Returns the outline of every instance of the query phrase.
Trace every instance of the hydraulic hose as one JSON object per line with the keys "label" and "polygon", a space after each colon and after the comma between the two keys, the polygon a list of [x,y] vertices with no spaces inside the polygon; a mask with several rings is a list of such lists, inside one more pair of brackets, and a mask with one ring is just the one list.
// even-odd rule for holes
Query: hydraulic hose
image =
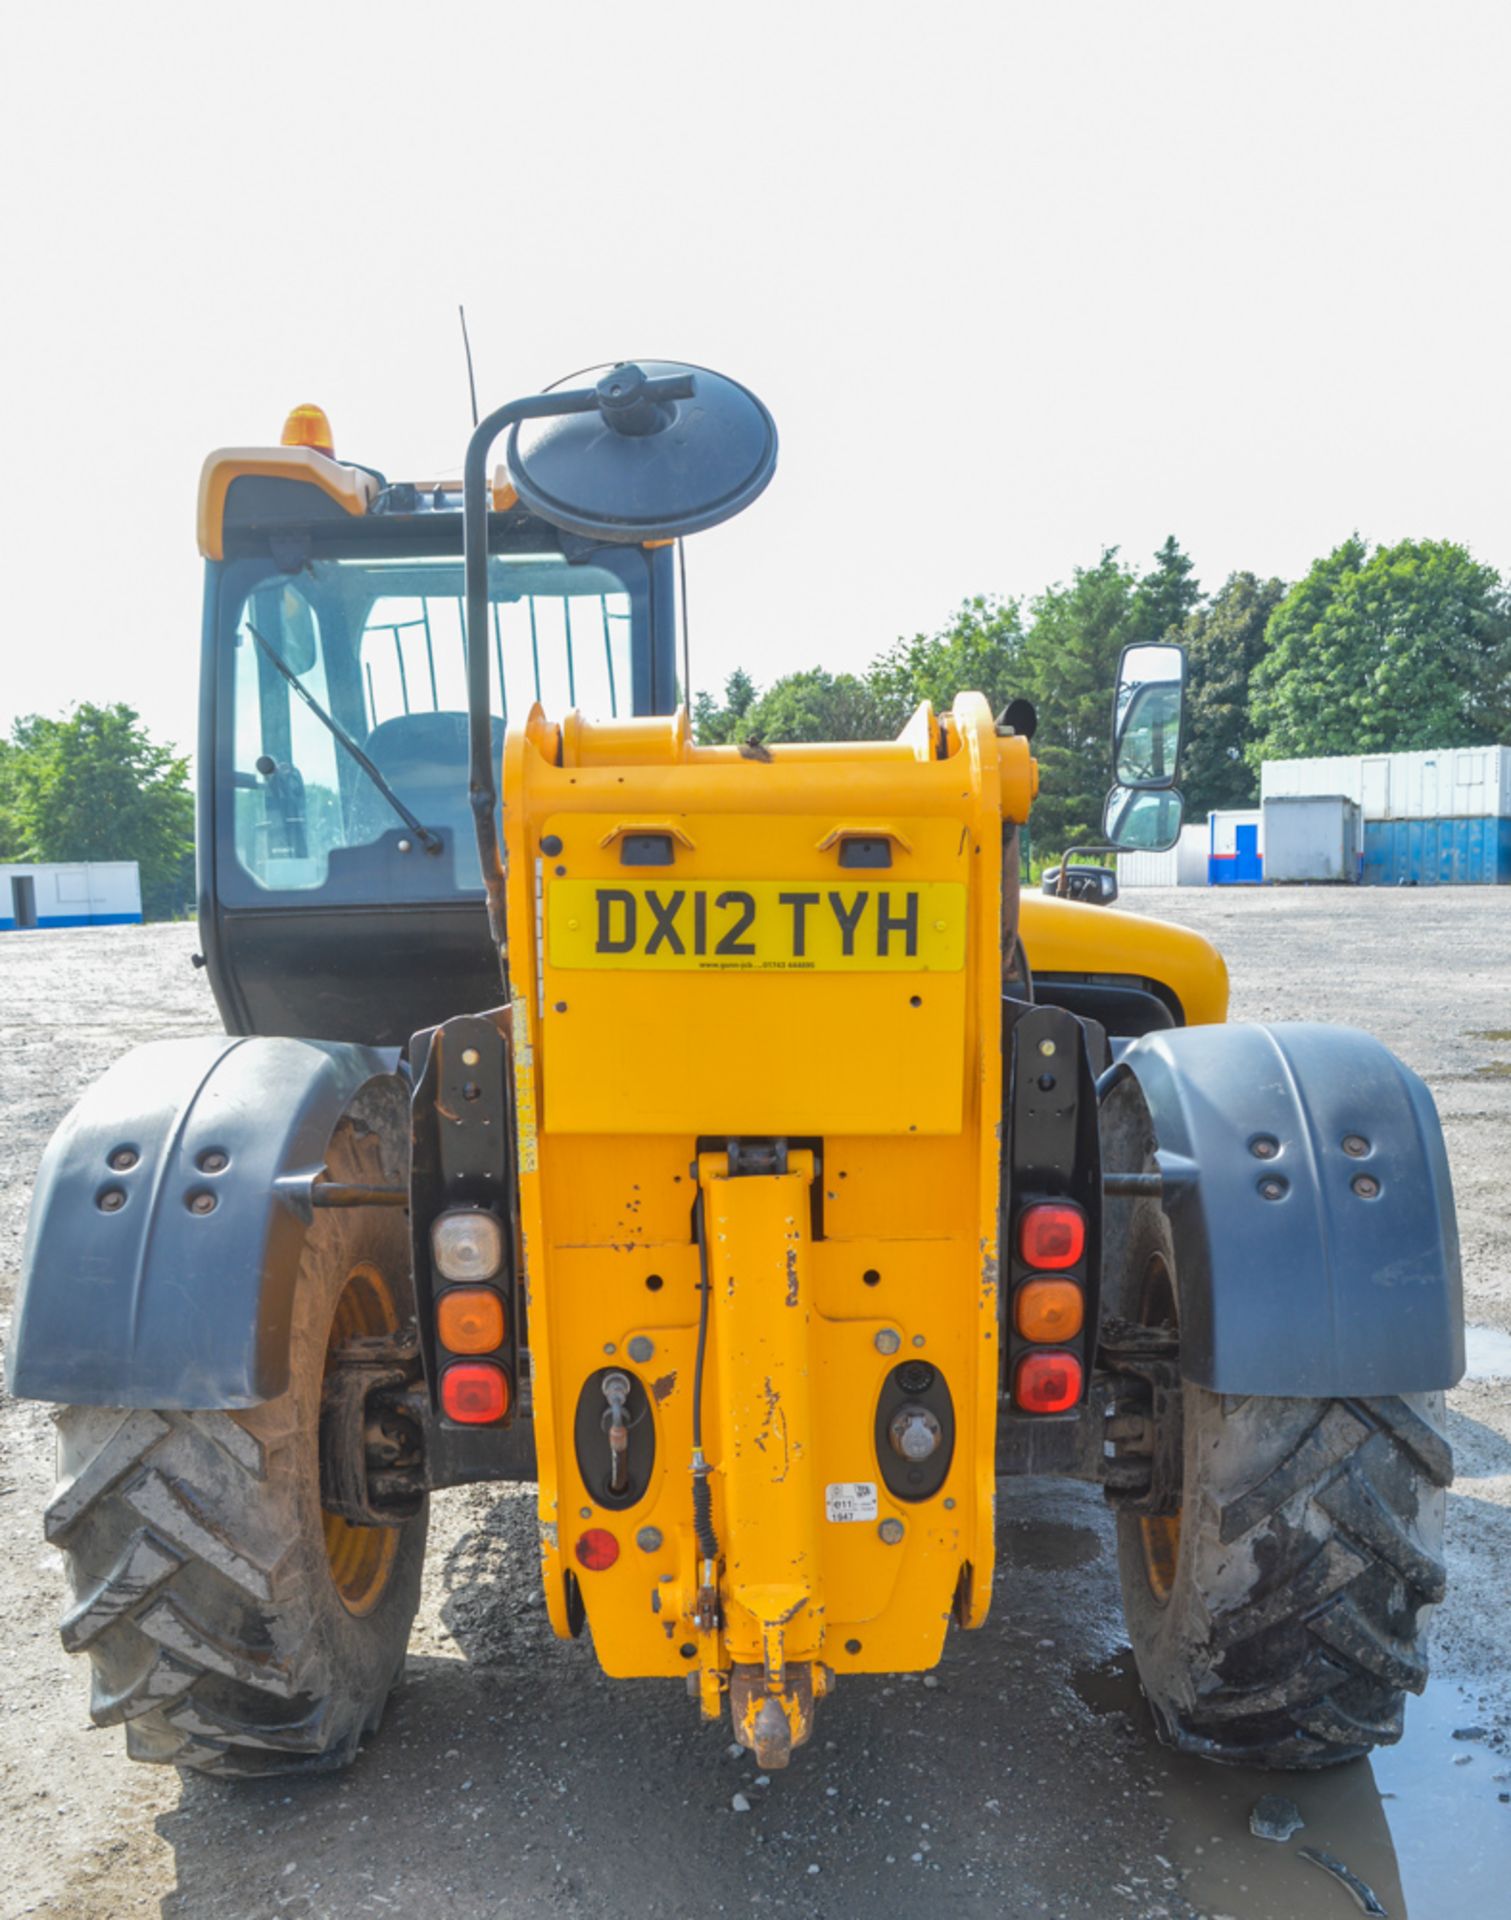
{"label": "hydraulic hose", "polygon": [[700,1303],[692,1398],[693,1481],[692,1496],[695,1536],[700,1555],[708,1563],[718,1559],[719,1547],[713,1524],[709,1469],[702,1448],[702,1406],[711,1288],[703,1193],[701,1189],[694,1204],[693,1217],[699,1255],[700,1285]]}

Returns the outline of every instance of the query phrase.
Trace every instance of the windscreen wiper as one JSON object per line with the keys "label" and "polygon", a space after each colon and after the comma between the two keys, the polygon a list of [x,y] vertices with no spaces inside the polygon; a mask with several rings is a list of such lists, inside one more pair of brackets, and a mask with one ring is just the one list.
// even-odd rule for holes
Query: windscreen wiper
{"label": "windscreen wiper", "polygon": [[272,645],[248,619],[244,624],[264,655],[297,695],[362,769],[397,814],[416,836],[428,852],[438,855],[442,850],[442,841],[423,825],[392,788],[372,760],[320,704]]}

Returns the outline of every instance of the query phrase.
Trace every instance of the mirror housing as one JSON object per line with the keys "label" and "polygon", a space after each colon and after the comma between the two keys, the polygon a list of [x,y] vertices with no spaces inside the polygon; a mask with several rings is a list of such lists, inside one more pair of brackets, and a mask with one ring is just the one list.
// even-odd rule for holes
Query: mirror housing
{"label": "mirror housing", "polygon": [[777,458],[777,429],[767,409],[751,391],[723,375],[679,362],[648,360],[596,367],[571,377],[530,403],[530,415],[511,425],[506,444],[507,473],[521,504],[547,522],[586,539],[627,544],[675,539],[715,526],[750,505],[772,478]]}
{"label": "mirror housing", "polygon": [[1184,811],[1184,800],[1180,793],[1169,787],[1155,788],[1115,785],[1109,793],[1104,807],[1103,832],[1108,845],[1120,851],[1163,852],[1175,845],[1180,835]]}
{"label": "mirror housing", "polygon": [[1113,708],[1113,775],[1120,788],[1132,790],[1155,790],[1172,787],[1177,776],[1184,725],[1186,656],[1184,648],[1174,643],[1143,643],[1123,647],[1119,662]]}

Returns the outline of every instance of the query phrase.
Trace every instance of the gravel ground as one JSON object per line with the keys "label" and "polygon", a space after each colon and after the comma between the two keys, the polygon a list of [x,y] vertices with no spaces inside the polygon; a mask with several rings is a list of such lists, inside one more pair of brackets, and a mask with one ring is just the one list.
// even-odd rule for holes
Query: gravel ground
{"label": "gravel ground", "polygon": [[[786,1913],[819,1916],[1096,1915],[1105,1920],[1344,1920],[1357,1910],[1342,1885],[1298,1857],[1307,1841],[1346,1861],[1397,1919],[1501,1912],[1511,1864],[1511,1692],[1503,1656],[1511,1548],[1511,1228],[1495,1188],[1511,1149],[1511,892],[1145,892],[1124,903],[1200,928],[1229,956],[1236,1018],[1312,1017],[1370,1028],[1425,1076],[1443,1111],[1459,1196],[1474,1374],[1451,1398],[1459,1477],[1450,1505],[1450,1596],[1435,1625],[1435,1678],[1396,1749],[1324,1776],[1264,1776],[1200,1766],[1160,1751],[1128,1669],[1103,1504],[1090,1488],[1026,1481],[1003,1488],[1001,1573],[987,1629],[952,1638],[937,1676],[848,1681],[822,1710],[816,1745],[768,1781],[668,1685],[604,1681],[588,1649],[551,1638],[534,1581],[530,1491],[471,1489],[440,1495],[409,1671],[382,1731],[347,1774],[317,1782],[222,1785],[126,1763],[118,1733],[89,1728],[84,1671],[57,1644],[63,1573],[39,1529],[51,1471],[50,1412],[30,1403],[0,1405],[0,1912],[76,1920],[155,1913],[175,1920],[320,1919],[440,1908],[456,1916]],[[16,935],[0,939],[0,1019],[10,1070],[0,1141],[0,1312],[8,1312],[32,1174],[45,1137],[83,1087],[130,1044],[216,1025],[189,927]],[[1250,1837],[1247,1811],[1265,1790],[1293,1798],[1307,1829],[1286,1847]]]}

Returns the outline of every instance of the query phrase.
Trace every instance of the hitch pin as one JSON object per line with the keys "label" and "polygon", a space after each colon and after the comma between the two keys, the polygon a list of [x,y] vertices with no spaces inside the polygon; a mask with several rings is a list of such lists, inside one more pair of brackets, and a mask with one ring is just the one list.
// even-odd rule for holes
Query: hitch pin
{"label": "hitch pin", "polygon": [[630,1391],[630,1381],[624,1373],[615,1371],[603,1378],[602,1389],[608,1406],[602,1422],[608,1435],[610,1460],[609,1491],[615,1495],[625,1493],[628,1483],[628,1441],[629,1425],[626,1404]]}

